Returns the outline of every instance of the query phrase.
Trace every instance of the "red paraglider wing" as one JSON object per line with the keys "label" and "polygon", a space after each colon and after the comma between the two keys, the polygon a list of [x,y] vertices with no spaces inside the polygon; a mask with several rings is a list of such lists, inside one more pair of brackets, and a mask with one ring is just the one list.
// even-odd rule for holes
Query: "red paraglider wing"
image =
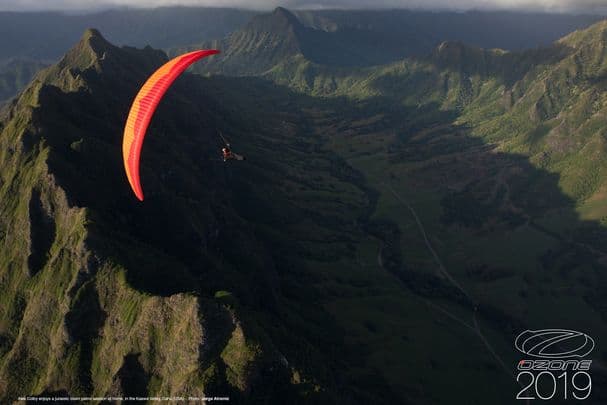
{"label": "red paraglider wing", "polygon": [[135,194],[139,200],[143,201],[143,191],[140,183],[139,168],[141,150],[146,132],[157,106],[172,83],[193,63],[207,56],[219,53],[219,50],[199,50],[176,57],[162,66],[149,77],[136,96],[131,107],[125,126],[123,140],[123,157],[125,169],[129,182]]}

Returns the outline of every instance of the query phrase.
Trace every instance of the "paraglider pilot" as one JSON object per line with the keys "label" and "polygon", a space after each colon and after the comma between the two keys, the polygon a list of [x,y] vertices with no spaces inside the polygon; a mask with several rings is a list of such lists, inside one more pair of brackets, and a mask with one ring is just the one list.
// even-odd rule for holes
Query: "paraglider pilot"
{"label": "paraglider pilot", "polygon": [[226,162],[229,160],[240,160],[238,161],[247,160],[244,156],[236,154],[231,151],[230,143],[226,140],[221,131],[218,132],[218,133],[221,139],[225,145],[222,149],[222,153],[223,161]]}
{"label": "paraglider pilot", "polygon": [[241,161],[246,159],[244,156],[237,154],[231,151],[230,146],[229,144],[226,144],[226,146],[222,148],[222,154],[224,163],[225,162],[229,160],[237,160]]}

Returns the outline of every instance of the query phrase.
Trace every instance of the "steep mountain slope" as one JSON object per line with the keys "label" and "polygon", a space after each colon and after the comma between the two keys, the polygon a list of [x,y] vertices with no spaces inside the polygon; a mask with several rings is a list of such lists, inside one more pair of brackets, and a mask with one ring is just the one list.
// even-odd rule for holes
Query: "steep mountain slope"
{"label": "steep mountain slope", "polygon": [[[122,128],[132,98],[149,73],[167,59],[164,53],[150,49],[117,48],[105,41],[98,32],[92,30],[56,65],[49,67],[3,111],[0,160],[0,278],[1,315],[0,396],[4,402],[26,394],[61,393],[78,396],[94,395],[229,396],[235,402],[279,399],[293,401],[345,397],[334,387],[345,384],[328,372],[344,360],[334,356],[344,337],[326,312],[308,310],[315,300],[294,270],[303,265],[296,255],[289,259],[289,235],[267,229],[271,224],[289,221],[296,226],[303,213],[280,189],[281,180],[271,176],[277,167],[263,164],[268,142],[280,142],[285,130],[276,131],[287,116],[280,113],[260,120],[234,111],[218,97],[230,91],[230,83],[215,83],[195,77],[180,78],[161,106],[149,133],[142,169],[144,186],[148,192],[145,204],[139,204],[131,194],[122,172],[120,152]],[[260,163],[245,168],[227,167],[217,158],[217,127],[236,135],[253,130],[259,135],[248,141],[251,159]],[[301,148],[313,147],[304,144],[283,155],[290,164],[302,164]],[[283,295],[282,284],[288,282],[299,293]],[[300,179],[293,177],[290,183],[299,188],[307,181],[307,175]],[[276,213],[268,203],[284,207]],[[267,180],[258,191],[259,177]],[[323,153],[316,153],[318,162],[323,162]],[[388,394],[375,391],[370,397]]]}

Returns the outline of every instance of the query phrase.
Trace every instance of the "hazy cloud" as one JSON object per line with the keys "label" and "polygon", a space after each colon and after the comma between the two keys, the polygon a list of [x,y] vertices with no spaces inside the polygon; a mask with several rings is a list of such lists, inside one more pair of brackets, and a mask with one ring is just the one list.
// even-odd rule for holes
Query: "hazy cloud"
{"label": "hazy cloud", "polygon": [[261,9],[271,9],[278,6],[301,9],[336,8],[399,8],[432,9],[467,10],[473,9],[488,10],[526,10],[556,12],[566,12],[607,13],[607,0],[281,0],[113,0],[0,0],[0,10],[65,10],[69,11],[119,7],[151,7],[180,5],[187,6],[230,7]]}

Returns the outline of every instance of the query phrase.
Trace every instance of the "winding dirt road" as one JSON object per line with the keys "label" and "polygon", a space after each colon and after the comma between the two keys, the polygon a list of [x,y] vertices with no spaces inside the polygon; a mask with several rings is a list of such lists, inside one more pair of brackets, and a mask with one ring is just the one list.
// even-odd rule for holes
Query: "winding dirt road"
{"label": "winding dirt road", "polygon": [[[427,235],[424,225],[413,207],[390,185],[382,182],[381,184],[385,186],[397,200],[405,206],[411,213],[414,218],[428,250],[434,259],[442,276],[467,298],[474,307],[472,318],[472,325],[446,309],[420,296],[426,304],[446,315],[463,326],[471,330],[475,333],[492,356],[504,371],[513,378],[515,378],[514,372],[506,364],[482,332],[477,319],[478,304],[456,279],[451,275],[434,249]],[[381,259],[381,248],[378,262],[383,268],[383,262]]]}

